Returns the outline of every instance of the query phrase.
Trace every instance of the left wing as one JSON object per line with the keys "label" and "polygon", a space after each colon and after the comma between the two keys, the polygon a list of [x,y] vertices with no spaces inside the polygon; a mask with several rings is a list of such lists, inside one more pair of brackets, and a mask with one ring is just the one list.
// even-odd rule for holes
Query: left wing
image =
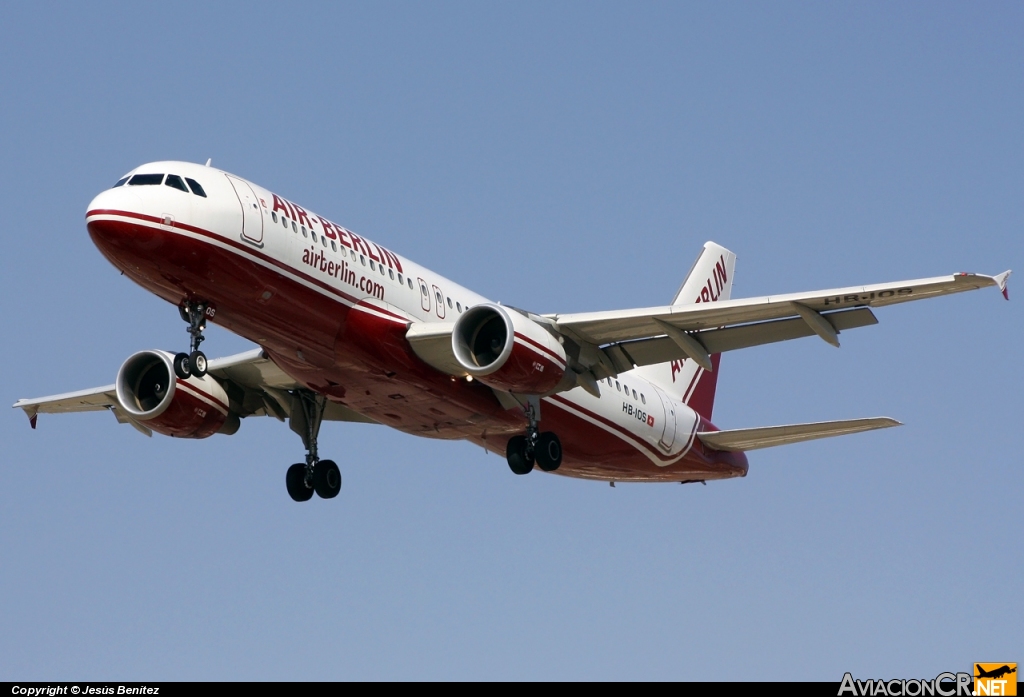
{"label": "left wing", "polygon": [[[878,307],[994,286],[1006,293],[1006,283],[1011,271],[994,276],[965,273],[933,278],[763,297],[619,311],[553,315],[544,316],[554,321],[560,331],[592,344],[601,345],[665,334],[664,324],[688,332],[700,332],[719,327],[796,317],[810,325],[814,323],[813,317],[837,310],[859,307]],[[817,324],[814,333],[827,330]]]}
{"label": "left wing", "polygon": [[[579,353],[572,357],[572,369],[586,388],[592,378],[602,379],[642,366],[689,358],[711,371],[711,354],[815,335],[837,347],[840,331],[878,323],[871,308],[996,286],[1007,296],[1007,281],[1010,271],[994,276],[964,273],[941,277],[763,297],[617,311],[542,315],[522,312],[557,336],[573,341]],[[452,344],[454,322],[412,322],[405,335],[415,353],[428,364],[449,375],[465,375],[465,371],[454,355]]]}
{"label": "left wing", "polygon": [[993,276],[964,273],[941,277],[782,295],[630,310],[543,316],[562,334],[580,344],[582,364],[600,378],[626,371],[638,366],[686,358],[692,359],[707,370],[711,369],[710,354],[806,336],[817,335],[834,346],[839,346],[838,335],[841,330],[878,323],[870,308],[995,286],[1008,298],[1006,283],[1011,271]]}

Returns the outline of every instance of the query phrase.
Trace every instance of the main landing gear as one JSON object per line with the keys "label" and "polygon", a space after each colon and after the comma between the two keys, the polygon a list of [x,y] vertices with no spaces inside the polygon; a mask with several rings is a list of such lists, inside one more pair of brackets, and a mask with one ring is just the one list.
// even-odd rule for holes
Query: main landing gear
{"label": "main landing gear", "polygon": [[307,452],[305,462],[291,465],[286,472],[286,484],[288,492],[292,499],[298,502],[307,501],[312,498],[314,492],[322,498],[327,499],[334,498],[340,491],[342,480],[340,470],[333,460],[319,460],[317,445],[318,436],[327,401],[325,396],[306,390],[299,390],[292,409],[291,428],[300,434]]}
{"label": "main landing gear", "polygon": [[179,306],[179,312],[182,320],[189,324],[187,331],[191,335],[190,353],[177,353],[173,361],[174,371],[177,377],[184,380],[192,376],[203,378],[207,372],[207,359],[204,353],[198,349],[204,339],[203,332],[205,328],[207,304],[204,302],[186,301]]}
{"label": "main landing gear", "polygon": [[526,434],[514,436],[508,440],[506,455],[508,464],[512,472],[518,475],[525,475],[532,471],[535,464],[548,473],[558,469],[562,460],[562,448],[558,436],[552,432],[539,432],[539,399],[528,402],[525,409],[528,422]]}

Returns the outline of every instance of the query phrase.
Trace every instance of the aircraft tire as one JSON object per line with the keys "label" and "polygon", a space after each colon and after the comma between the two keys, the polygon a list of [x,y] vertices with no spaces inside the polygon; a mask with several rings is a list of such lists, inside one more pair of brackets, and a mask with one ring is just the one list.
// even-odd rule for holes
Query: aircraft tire
{"label": "aircraft tire", "polygon": [[203,352],[198,350],[191,353],[189,357],[189,364],[193,375],[199,378],[204,377],[207,373],[207,358]]}
{"label": "aircraft tire", "polygon": [[526,437],[520,435],[510,438],[507,446],[506,455],[508,464],[512,472],[518,475],[525,475],[532,471],[534,462],[533,453],[528,450]]}
{"label": "aircraft tire", "polygon": [[175,375],[180,379],[187,380],[191,375],[191,365],[189,355],[184,353],[177,353],[173,360],[173,366]]}
{"label": "aircraft tire", "polygon": [[339,469],[335,462],[331,460],[322,460],[315,465],[313,477],[315,491],[322,498],[327,499],[334,498],[340,491],[342,480],[341,474]]}
{"label": "aircraft tire", "polygon": [[314,490],[305,486],[305,465],[301,463],[296,463],[289,467],[286,474],[286,484],[288,492],[292,499],[298,502],[307,501],[313,496]]}
{"label": "aircraft tire", "polygon": [[537,444],[535,456],[537,464],[543,471],[552,472],[558,469],[562,460],[562,448],[558,436],[552,432],[545,432],[540,434]]}

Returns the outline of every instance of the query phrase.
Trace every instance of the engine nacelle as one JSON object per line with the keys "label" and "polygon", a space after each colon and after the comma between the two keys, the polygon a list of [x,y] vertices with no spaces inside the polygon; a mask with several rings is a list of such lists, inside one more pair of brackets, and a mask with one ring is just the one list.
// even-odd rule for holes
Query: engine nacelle
{"label": "engine nacelle", "polygon": [[157,350],[145,350],[130,356],[120,368],[116,381],[116,394],[120,406],[129,416],[152,430],[165,435],[182,438],[204,438],[219,432],[230,434],[238,430],[239,418],[230,412],[229,400],[222,386],[213,377],[205,376],[201,378],[193,376],[185,380],[176,377],[173,368],[173,354]]}
{"label": "engine nacelle", "polygon": [[520,313],[495,304],[486,303],[470,308],[458,319],[453,330],[452,341],[454,355],[465,371],[487,385],[504,391],[536,395],[548,393],[562,381],[566,371],[566,354],[557,339],[537,323]]}

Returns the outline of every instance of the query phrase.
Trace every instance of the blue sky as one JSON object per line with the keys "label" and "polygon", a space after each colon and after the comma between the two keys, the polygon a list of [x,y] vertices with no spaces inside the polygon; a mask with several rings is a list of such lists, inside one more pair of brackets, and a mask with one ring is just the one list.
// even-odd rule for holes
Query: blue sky
{"label": "blue sky", "polygon": [[[90,243],[82,220],[89,199],[139,163],[160,159],[204,161],[251,179],[494,299],[541,312],[611,309],[667,303],[706,239],[737,252],[736,297],[975,271],[1023,270],[1024,8],[1019,4],[454,3],[268,4],[3,3],[0,11],[0,200],[6,223],[0,266],[4,400],[110,384],[123,358],[140,348],[182,348],[187,338],[175,310],[118,275]],[[299,439],[278,421],[248,419],[237,435],[193,442],[143,437],[106,414],[42,417],[36,432],[12,409],[0,424],[0,679],[819,679],[931,676],[978,662],[1024,660],[1020,505],[1024,482],[1022,307],[989,290],[878,311],[880,325],[843,334],[841,350],[810,339],[725,355],[714,419],[722,429],[885,414],[906,422],[900,429],[755,452],[747,479],[700,486],[603,485],[538,474],[515,478],[502,460],[468,444],[430,442],[369,425],[328,425],[320,449],[340,463],[345,481],[340,498],[296,506],[285,494],[284,469],[303,455]],[[212,357],[249,348],[239,337],[213,328],[204,347]]]}

